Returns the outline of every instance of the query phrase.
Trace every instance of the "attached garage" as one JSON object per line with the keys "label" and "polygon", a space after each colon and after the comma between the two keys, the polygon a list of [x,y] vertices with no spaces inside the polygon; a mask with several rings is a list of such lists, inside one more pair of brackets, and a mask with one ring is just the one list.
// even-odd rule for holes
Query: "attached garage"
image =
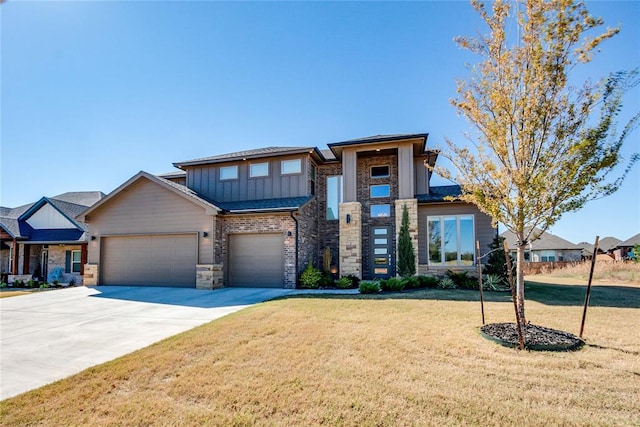
{"label": "attached garage", "polygon": [[282,233],[249,233],[247,234],[228,234],[228,270],[227,281],[229,286],[248,287],[284,287],[284,242]]}
{"label": "attached garage", "polygon": [[101,283],[105,285],[132,285],[153,286],[196,287],[196,266],[198,258],[198,238],[196,233],[189,234],[151,235],[106,236],[101,238]]}

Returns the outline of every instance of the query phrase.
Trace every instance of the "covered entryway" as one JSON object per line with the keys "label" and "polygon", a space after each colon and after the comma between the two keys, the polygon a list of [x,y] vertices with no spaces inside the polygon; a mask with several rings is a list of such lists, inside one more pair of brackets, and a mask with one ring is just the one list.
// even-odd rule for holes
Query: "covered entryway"
{"label": "covered entryway", "polygon": [[284,287],[284,241],[282,233],[252,233],[250,234],[228,234],[228,273],[227,282],[229,286],[262,287]]}
{"label": "covered entryway", "polygon": [[187,234],[152,235],[110,236],[101,238],[101,277],[100,284],[109,285],[174,286],[179,287],[195,287],[196,277],[197,251],[197,233]]}

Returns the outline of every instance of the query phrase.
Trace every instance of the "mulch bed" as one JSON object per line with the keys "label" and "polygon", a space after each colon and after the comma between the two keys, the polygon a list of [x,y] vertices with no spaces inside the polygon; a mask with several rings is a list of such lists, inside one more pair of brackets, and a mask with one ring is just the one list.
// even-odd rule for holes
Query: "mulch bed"
{"label": "mulch bed", "polygon": [[[555,351],[561,351],[576,350],[584,345],[584,341],[572,334],[562,331],[531,324],[522,325],[522,330],[525,347],[530,350]],[[480,329],[481,334],[486,338],[508,347],[519,347],[517,328],[516,323],[493,323],[482,326]]]}

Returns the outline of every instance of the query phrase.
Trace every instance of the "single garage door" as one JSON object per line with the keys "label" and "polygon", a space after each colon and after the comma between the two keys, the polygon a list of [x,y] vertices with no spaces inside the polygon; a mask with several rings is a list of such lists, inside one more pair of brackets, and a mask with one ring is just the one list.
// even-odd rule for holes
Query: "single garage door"
{"label": "single garage door", "polygon": [[282,233],[276,234],[230,234],[228,240],[228,257],[229,263],[228,280],[229,286],[261,287],[284,287],[284,242]]}
{"label": "single garage door", "polygon": [[186,287],[195,287],[197,255],[197,237],[195,233],[176,235],[147,235],[103,237],[101,251],[101,284],[110,285],[136,285]]}

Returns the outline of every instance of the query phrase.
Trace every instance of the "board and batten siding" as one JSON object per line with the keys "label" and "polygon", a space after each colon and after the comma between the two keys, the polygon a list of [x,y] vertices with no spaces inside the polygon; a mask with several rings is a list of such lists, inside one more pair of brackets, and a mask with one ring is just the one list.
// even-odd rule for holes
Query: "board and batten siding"
{"label": "board and batten siding", "polygon": [[[158,184],[145,179],[140,179],[92,213],[87,219],[90,225],[91,235],[98,236],[120,235],[197,234],[198,248],[198,263],[205,264],[213,264],[214,216],[206,214],[204,209]],[[88,263],[100,263],[100,245],[98,240],[89,240]],[[204,231],[208,232],[208,238],[201,236]]]}
{"label": "board and batten siding", "polygon": [[[308,170],[309,166],[308,157],[299,155],[260,159],[250,159],[243,161],[220,163],[214,165],[192,166],[188,167],[187,172],[188,187],[208,199],[220,202],[227,202],[281,198],[298,197],[307,195],[309,190],[308,183]],[[281,160],[301,159],[301,174],[281,175]],[[249,168],[251,163],[265,163],[269,163],[269,177],[249,178]],[[238,179],[220,181],[220,168],[225,166],[238,166]]]}
{"label": "board and batten siding", "polygon": [[481,212],[476,206],[464,203],[459,203],[450,202],[446,203],[435,203],[418,205],[418,222],[419,264],[428,264],[427,243],[427,217],[432,216],[463,215],[474,214],[475,240],[479,240],[481,254],[486,254],[489,250],[488,245],[492,242],[496,235],[496,229],[491,226],[491,218],[487,215]]}

